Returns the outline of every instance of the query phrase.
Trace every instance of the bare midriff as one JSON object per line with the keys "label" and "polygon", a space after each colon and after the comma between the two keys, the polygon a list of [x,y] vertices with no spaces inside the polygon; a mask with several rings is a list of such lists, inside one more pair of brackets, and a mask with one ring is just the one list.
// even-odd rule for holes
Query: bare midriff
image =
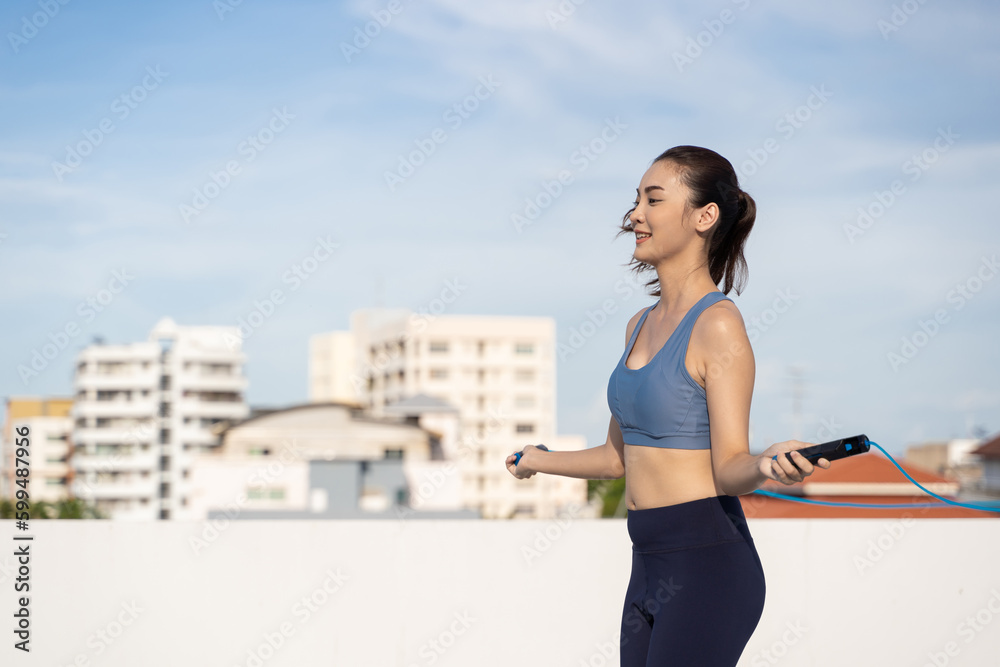
{"label": "bare midriff", "polygon": [[624,460],[626,485],[625,492],[626,508],[633,510],[667,506],[713,496],[725,495],[716,483],[712,465],[711,449],[692,450],[672,449],[624,444]]}

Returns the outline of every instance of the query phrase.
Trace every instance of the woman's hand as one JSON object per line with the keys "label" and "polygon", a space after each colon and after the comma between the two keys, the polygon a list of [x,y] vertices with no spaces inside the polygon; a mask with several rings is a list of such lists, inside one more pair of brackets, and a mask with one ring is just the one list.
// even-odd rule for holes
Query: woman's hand
{"label": "woman's hand", "polygon": [[531,467],[532,456],[532,450],[539,449],[534,445],[527,445],[521,451],[522,455],[519,462],[515,465],[517,458],[516,453],[508,456],[505,462],[508,470],[518,479],[525,479],[529,478],[538,472]]}
{"label": "woman's hand", "polygon": [[[758,455],[759,459],[758,463],[760,472],[768,478],[789,485],[799,482],[814,472],[816,467],[827,469],[831,466],[831,462],[825,458],[818,459],[815,466],[795,450],[811,446],[817,443],[811,443],[794,440],[788,440],[771,446]],[[785,452],[791,452],[788,456],[794,463],[786,460]],[[776,454],[779,456],[776,460],[771,458]]]}

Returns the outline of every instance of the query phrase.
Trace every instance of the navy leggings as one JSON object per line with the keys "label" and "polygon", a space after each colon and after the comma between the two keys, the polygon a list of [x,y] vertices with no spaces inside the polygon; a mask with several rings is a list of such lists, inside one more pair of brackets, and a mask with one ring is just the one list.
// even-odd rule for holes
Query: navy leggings
{"label": "navy leggings", "polygon": [[620,646],[621,667],[732,667],[736,665],[762,614],[765,597],[765,579],[763,570],[738,497],[722,495],[661,507],[627,511],[627,529],[633,544],[632,569],[623,609]]}

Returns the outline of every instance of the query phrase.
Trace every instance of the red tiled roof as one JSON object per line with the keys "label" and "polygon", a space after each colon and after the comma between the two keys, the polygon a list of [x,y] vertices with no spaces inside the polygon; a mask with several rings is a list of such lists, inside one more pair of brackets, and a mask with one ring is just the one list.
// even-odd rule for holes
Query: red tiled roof
{"label": "red tiled roof", "polygon": [[[1000,518],[1000,513],[954,506],[921,492],[919,496],[805,496],[810,500],[875,504],[926,503],[940,503],[941,507],[923,508],[898,508],[884,509],[819,505],[799,502],[752,493],[739,497],[747,519],[764,518],[874,518],[878,519],[911,517],[915,519],[928,518]],[[764,490],[786,493],[778,489],[768,488]]]}
{"label": "red tiled roof", "polygon": [[[760,490],[795,496],[809,500],[874,504],[933,503],[941,507],[921,508],[893,508],[885,509],[832,506],[798,502],[754,493],[740,496],[745,515],[750,518],[1000,518],[1000,513],[966,508],[952,505],[923,492],[909,481],[881,451],[873,449],[868,453],[834,461],[829,469],[818,468],[801,482],[790,485],[769,481]],[[941,485],[952,485],[957,492],[959,486],[957,482],[896,458],[897,462],[913,479],[942,496],[958,502],[951,493],[941,490]],[[860,485],[867,485],[885,493],[876,496],[877,491],[859,491]],[[838,485],[843,485],[843,494],[836,493]]]}
{"label": "red tiled roof", "polygon": [[[788,486],[778,483],[780,487],[791,488],[812,483],[897,483],[902,482],[913,485],[883,453],[873,448],[867,453],[832,461],[829,469],[818,468],[800,484]],[[909,475],[922,484],[935,483],[955,483],[953,479],[942,477],[921,467],[912,464],[898,457],[893,457]]]}
{"label": "red tiled roof", "polygon": [[1000,458],[1000,434],[991,440],[983,444],[976,449],[971,451],[970,453],[979,455],[986,459],[993,459]]}

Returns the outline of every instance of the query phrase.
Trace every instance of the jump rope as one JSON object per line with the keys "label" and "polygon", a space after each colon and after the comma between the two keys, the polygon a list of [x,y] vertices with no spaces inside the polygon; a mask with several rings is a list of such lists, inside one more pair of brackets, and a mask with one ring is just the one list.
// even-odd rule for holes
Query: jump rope
{"label": "jump rope", "polygon": [[[814,465],[821,457],[831,461],[868,452],[871,446],[878,448],[912,483],[926,493],[948,504],[989,512],[1000,512],[1000,500],[997,508],[953,501],[936,494],[920,484],[907,473],[883,447],[868,439],[866,435],[861,434],[856,436],[828,442],[796,450]],[[911,503],[881,504],[821,501],[758,489],[753,493],[784,499],[795,502],[832,506],[861,507],[881,509],[900,508],[930,508],[943,507],[942,503]],[[515,467],[520,460],[522,453],[515,453]],[[539,449],[548,450],[544,445],[538,445]],[[787,452],[785,457],[794,464]],[[771,458],[777,460],[777,454]]]}
{"label": "jump rope", "polygon": [[[884,448],[862,434],[857,436],[829,442],[799,450],[814,465],[819,458],[826,458],[831,461],[849,456],[868,452],[870,445],[878,448],[903,474],[912,483],[926,493],[948,504],[989,512],[1000,512],[1000,500],[997,507],[993,507],[953,501],[936,494],[920,484],[907,473]],[[823,501],[809,499],[758,489],[754,493],[784,499],[795,502],[833,506],[879,508],[877,509],[898,508],[938,508],[943,507],[942,503],[913,503],[879,504]],[[776,454],[771,459],[777,459]]]}

